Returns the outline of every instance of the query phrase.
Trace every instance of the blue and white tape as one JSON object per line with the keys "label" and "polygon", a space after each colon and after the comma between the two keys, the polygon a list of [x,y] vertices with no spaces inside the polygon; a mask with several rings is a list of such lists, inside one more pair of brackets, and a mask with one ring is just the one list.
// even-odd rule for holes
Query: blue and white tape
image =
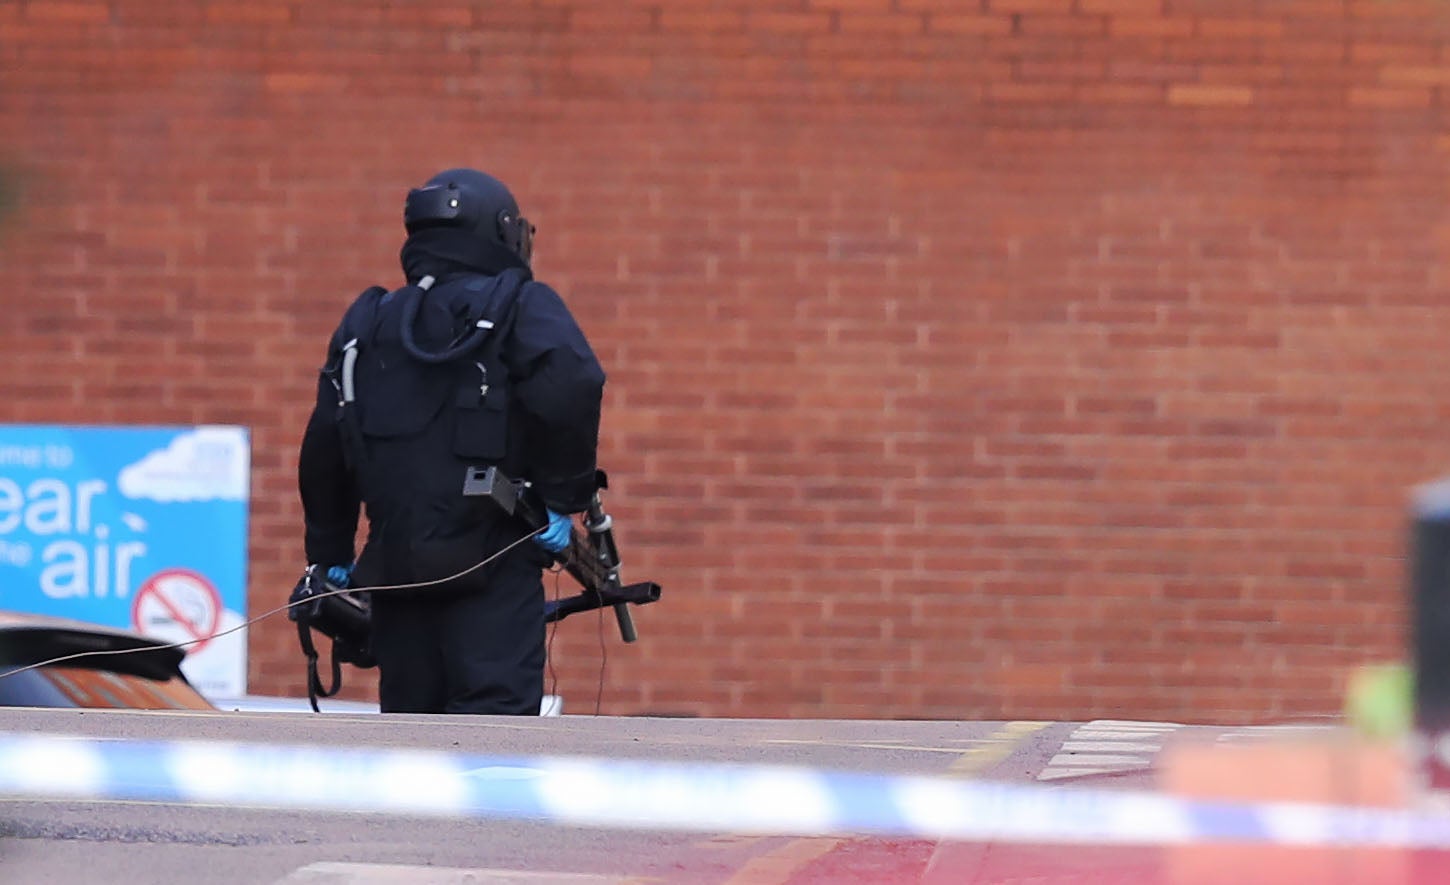
{"label": "blue and white tape", "polygon": [[1392,810],[1289,803],[1246,804],[1196,801],[1155,793],[994,783],[941,777],[852,774],[782,766],[682,763],[559,757],[496,757],[427,751],[210,742],[101,740],[42,734],[0,734],[0,797],[156,801],[335,811],[535,820],[570,825],[686,831],[803,835],[866,834],[972,841],[1165,845],[1223,841],[1311,846],[1315,845],[1450,848],[1450,816]]}

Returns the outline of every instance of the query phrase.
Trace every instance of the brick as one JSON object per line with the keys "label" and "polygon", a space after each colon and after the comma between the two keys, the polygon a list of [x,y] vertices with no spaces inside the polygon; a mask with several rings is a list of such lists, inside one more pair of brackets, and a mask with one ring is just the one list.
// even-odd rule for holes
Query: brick
{"label": "brick", "polygon": [[355,0],[346,4],[299,4],[296,13],[296,19],[301,24],[323,24],[334,27],[353,27],[364,26],[375,29],[383,22],[388,4],[383,0]]}
{"label": "brick", "polygon": [[659,25],[662,30],[679,31],[731,32],[744,30],[746,21],[746,12],[742,9],[679,9],[672,6],[667,6],[660,11]]}
{"label": "brick", "polygon": [[637,34],[653,30],[656,22],[656,14],[653,10],[628,7],[610,4],[605,6],[571,9],[569,17],[569,25],[572,29],[591,35],[601,32],[620,32],[628,34]]}
{"label": "brick", "polygon": [[837,27],[842,34],[864,33],[883,37],[915,36],[924,33],[926,26],[925,19],[920,15],[880,14],[845,12],[838,17]]}
{"label": "brick", "polygon": [[1177,17],[1147,18],[1127,16],[1114,16],[1109,18],[1107,25],[1108,34],[1115,38],[1152,38],[1157,39],[1190,37],[1194,32],[1196,23],[1192,19]]}
{"label": "brick", "polygon": [[1450,66],[1416,65],[1392,65],[1384,65],[1380,70],[1380,82],[1392,86],[1443,86],[1450,83]]}
{"label": "brick", "polygon": [[1371,64],[1389,62],[1406,64],[1433,65],[1440,60],[1436,46],[1393,42],[1354,42],[1348,48],[1348,57],[1351,62],[1358,64]]}
{"label": "brick", "polygon": [[1164,90],[1161,86],[1146,84],[1083,83],[1078,86],[1076,93],[1078,100],[1087,104],[1163,104],[1166,98]]}
{"label": "brick", "polygon": [[857,13],[890,14],[898,5],[892,0],[808,0],[805,4],[808,8]]}
{"label": "brick", "polygon": [[276,2],[234,2],[232,0],[222,0],[207,4],[206,17],[209,23],[220,25],[278,24],[292,22],[293,10],[291,6]]}
{"label": "brick", "polygon": [[1071,85],[1062,83],[995,83],[988,86],[987,100],[994,103],[1017,104],[1056,104],[1067,103],[1073,94]]}
{"label": "brick", "polygon": [[1105,63],[1097,61],[1079,61],[1073,60],[1048,62],[1044,61],[1024,60],[1017,64],[1017,77],[1023,80],[1061,80],[1091,82],[1101,81],[1106,67]]}
{"label": "brick", "polygon": [[1078,0],[1077,8],[1081,13],[1117,15],[1139,17],[1155,17],[1164,12],[1164,0]]}
{"label": "brick", "polygon": [[929,14],[926,21],[926,28],[929,33],[951,35],[1001,36],[1013,33],[1013,20],[1005,15],[994,16],[974,14],[958,14],[945,12]]}
{"label": "brick", "polygon": [[1167,97],[1169,105],[1206,107],[1210,106],[1246,106],[1253,103],[1255,94],[1253,88],[1242,86],[1218,86],[1178,84],[1168,87]]}
{"label": "brick", "polygon": [[109,2],[74,0],[28,0],[23,6],[25,18],[38,23],[79,24],[97,24],[109,22],[113,16]]}
{"label": "brick", "polygon": [[473,11],[470,5],[458,5],[452,6],[433,4],[412,3],[402,7],[391,5],[385,6],[383,14],[386,23],[396,26],[433,28],[468,27],[473,24]]}
{"label": "brick", "polygon": [[345,76],[330,74],[289,73],[275,73],[266,75],[263,79],[264,88],[270,92],[298,94],[315,93],[339,93],[345,90],[349,81]]}
{"label": "brick", "polygon": [[1074,9],[1076,0],[985,0],[985,5],[988,11],[995,13],[1017,14],[1024,13],[1047,13],[1070,14]]}
{"label": "brick", "polygon": [[1039,41],[1045,37],[1088,37],[1101,36],[1106,30],[1106,20],[1101,17],[1057,15],[1035,15],[1023,17],[1016,29],[1024,36],[1025,46],[1040,45]]}
{"label": "brick", "polygon": [[1227,38],[1232,39],[1254,39],[1277,40],[1284,35],[1284,25],[1283,21],[1246,18],[1240,19],[1222,19],[1204,18],[1197,21],[1196,32],[1198,37],[1213,39]]}
{"label": "brick", "polygon": [[1196,78],[1197,70],[1193,65],[1178,63],[1146,62],[1129,59],[1113,58],[1108,61],[1108,77],[1113,82],[1161,82],[1165,83],[1191,81]]}
{"label": "brick", "polygon": [[748,30],[757,33],[782,34],[815,34],[830,31],[833,19],[829,13],[819,12],[765,12],[748,10],[746,20]]}
{"label": "brick", "polygon": [[1390,109],[1409,109],[1430,107],[1433,97],[1432,89],[1424,88],[1389,88],[1359,87],[1348,90],[1346,101],[1352,107]]}

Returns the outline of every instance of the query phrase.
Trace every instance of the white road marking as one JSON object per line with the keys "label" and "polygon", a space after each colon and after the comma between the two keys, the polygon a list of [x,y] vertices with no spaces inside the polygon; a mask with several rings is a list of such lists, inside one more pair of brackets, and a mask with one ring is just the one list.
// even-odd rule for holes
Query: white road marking
{"label": "white road marking", "polygon": [[1185,727],[1180,723],[1122,720],[1094,720],[1083,727],[1102,728],[1128,728],[1155,731],[1173,731]]}
{"label": "white road marking", "polygon": [[1180,724],[1118,720],[1096,720],[1079,726],[1061,745],[1058,752],[1036,777],[1040,781],[1143,770],[1150,768],[1166,737],[1185,726]]}
{"label": "white road marking", "polygon": [[1114,773],[1115,769],[1092,768],[1063,768],[1049,768],[1040,773],[1037,779],[1041,781],[1084,776],[1089,775]]}
{"label": "white road marking", "polygon": [[1121,768],[1145,767],[1151,764],[1151,759],[1144,756],[1115,754],[1091,753],[1060,753],[1051,759],[1048,766],[1103,766]]}
{"label": "white road marking", "polygon": [[[1129,720],[1096,720],[1081,725],[1066,738],[1055,755],[1037,776],[1037,780],[1052,780],[1090,775],[1127,772],[1151,768],[1156,755],[1170,735],[1188,726],[1178,723],[1133,721]],[[1224,731],[1213,739],[1217,744],[1232,744],[1335,731],[1334,725],[1299,724],[1243,726]]]}
{"label": "white road marking", "polygon": [[284,878],[276,881],[275,885],[625,885],[647,881],[637,877],[556,872],[540,872],[500,869],[475,869],[404,865],[338,862],[318,862],[299,868]]}
{"label": "white road marking", "polygon": [[1340,727],[1328,725],[1266,725],[1264,726],[1245,726],[1223,733],[1216,738],[1216,743],[1240,743],[1250,741],[1300,736],[1310,736],[1328,734],[1338,731]]}
{"label": "white road marking", "polygon": [[[795,744],[811,746],[829,746],[862,749],[879,749],[903,751],[953,753],[959,754],[964,750],[960,747],[928,746],[894,742],[835,741],[827,740],[783,739],[765,739],[762,743],[773,744]],[[969,738],[965,739],[956,739],[947,742],[965,745],[974,744],[987,744],[993,741],[989,738]]]}
{"label": "white road marking", "polygon": [[1122,741],[1100,740],[1087,741],[1075,740],[1070,740],[1062,743],[1061,750],[1069,752],[1109,752],[1156,753],[1160,748],[1160,744]]}

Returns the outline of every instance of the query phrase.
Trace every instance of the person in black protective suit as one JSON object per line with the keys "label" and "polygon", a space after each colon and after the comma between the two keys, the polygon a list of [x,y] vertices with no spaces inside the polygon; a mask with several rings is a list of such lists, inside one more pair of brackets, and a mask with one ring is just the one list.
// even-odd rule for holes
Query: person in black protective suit
{"label": "person in black protective suit", "polygon": [[[585,511],[596,489],[596,454],[605,372],[561,297],[530,274],[533,226],[521,216],[515,198],[499,180],[473,169],[444,171],[407,195],[401,263],[407,285],[394,291],[370,288],[347,310],[329,345],[315,406],[300,447],[299,476],[308,562],[328,570],[333,582],[358,588],[441,580],[431,588],[373,592],[371,650],[379,668],[379,701],[383,712],[538,715],[542,701],[545,658],[545,599],[542,576],[550,555],[568,545],[572,514]],[[550,513],[547,529],[481,568],[453,577],[520,540],[525,531],[483,499],[461,494],[467,468],[491,465],[531,483]],[[363,550],[353,566],[360,505],[369,528]]]}

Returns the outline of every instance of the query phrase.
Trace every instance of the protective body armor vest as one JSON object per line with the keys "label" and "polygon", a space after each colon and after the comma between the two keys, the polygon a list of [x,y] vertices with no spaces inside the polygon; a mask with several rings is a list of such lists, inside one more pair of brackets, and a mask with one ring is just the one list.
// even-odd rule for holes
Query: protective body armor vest
{"label": "protective body armor vest", "polygon": [[339,347],[323,372],[338,392],[338,421],[371,531],[358,567],[379,581],[435,580],[458,572],[487,554],[497,516],[481,502],[462,497],[462,484],[468,467],[495,465],[515,474],[522,470],[512,398],[505,346],[517,306],[529,283],[522,272],[509,270],[495,276],[459,276],[434,287],[431,277],[391,292],[377,286],[363,292],[344,315],[336,341]]}

